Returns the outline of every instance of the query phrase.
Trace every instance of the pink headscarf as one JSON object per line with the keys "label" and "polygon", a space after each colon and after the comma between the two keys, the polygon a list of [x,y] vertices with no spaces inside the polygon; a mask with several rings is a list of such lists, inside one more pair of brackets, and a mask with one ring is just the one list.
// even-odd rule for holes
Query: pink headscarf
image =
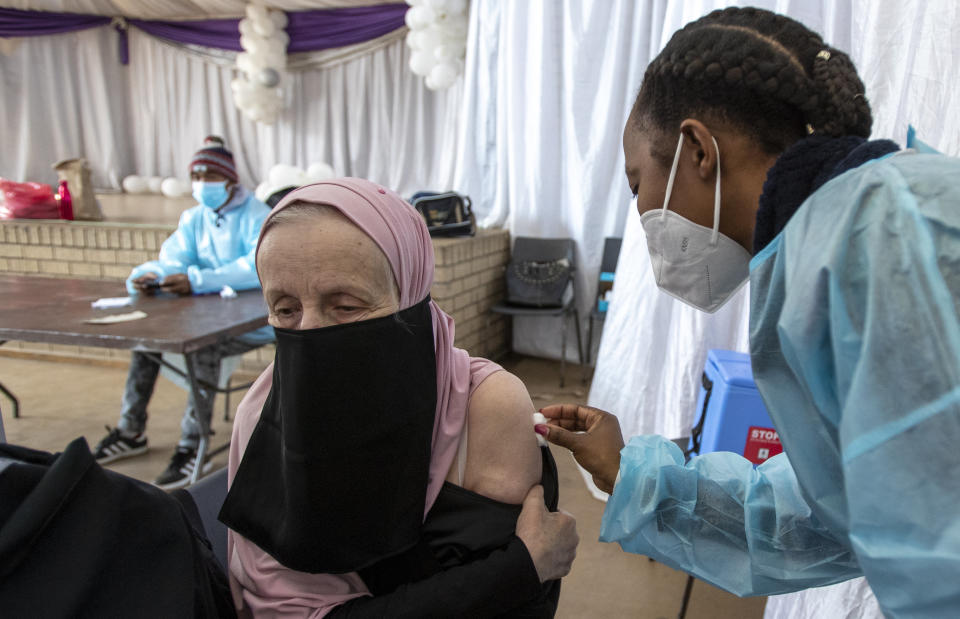
{"label": "pink headscarf", "polygon": [[[333,206],[377,243],[389,261],[400,293],[400,309],[410,308],[430,293],[434,272],[434,255],[429,233],[420,215],[398,195],[367,180],[352,178],[344,178],[303,187],[288,194],[267,217],[264,228],[274,215],[296,201]],[[229,572],[238,608],[241,600],[258,616],[321,617],[341,603],[369,593],[356,573],[340,575],[310,574],[289,570],[251,542],[229,530],[228,539]],[[437,368],[437,405],[432,441],[432,451],[424,515],[429,511],[437,497],[456,456],[459,440],[465,424],[468,400],[472,390],[485,378],[500,368],[491,362],[470,358],[464,350],[454,348],[454,320],[431,301]],[[272,384],[272,364],[259,377],[238,407],[230,449],[228,479],[231,484]]]}

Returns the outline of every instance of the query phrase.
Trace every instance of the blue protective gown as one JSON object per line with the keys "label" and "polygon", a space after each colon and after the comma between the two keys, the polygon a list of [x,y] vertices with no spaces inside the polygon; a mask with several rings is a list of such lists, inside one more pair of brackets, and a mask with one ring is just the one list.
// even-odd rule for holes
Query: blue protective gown
{"label": "blue protective gown", "polygon": [[756,468],[735,453],[710,453],[686,463],[679,447],[658,436],[635,437],[623,450],[619,480],[604,515],[600,540],[619,542],[625,550],[647,555],[739,595],[777,594],[865,575],[888,617],[960,617],[960,233],[960,159],[905,153],[862,165],[831,180],[807,199],[783,230],[751,263],[751,348],[754,376],[785,450]]}
{"label": "blue protective gown", "polygon": [[[161,246],[158,259],[135,267],[126,281],[127,290],[131,294],[137,293],[132,283],[134,279],[148,273],[156,273],[161,279],[172,274],[185,273],[188,277],[194,294],[219,292],[226,285],[238,291],[261,288],[256,271],[255,255],[260,229],[270,209],[245,188],[239,186],[237,193],[222,211],[217,225],[218,215],[214,210],[203,205],[197,205],[183,212],[176,230]],[[243,337],[253,343],[265,343],[273,340],[272,328],[266,327]]]}

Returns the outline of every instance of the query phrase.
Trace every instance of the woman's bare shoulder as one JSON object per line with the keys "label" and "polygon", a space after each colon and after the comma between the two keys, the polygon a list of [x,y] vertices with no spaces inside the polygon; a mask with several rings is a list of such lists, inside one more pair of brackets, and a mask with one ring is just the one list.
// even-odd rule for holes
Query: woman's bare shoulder
{"label": "woman's bare shoulder", "polygon": [[506,371],[497,371],[485,379],[476,389],[470,399],[468,409],[468,450],[464,484],[467,489],[502,502],[520,504],[531,487],[540,481],[542,470],[541,458],[533,426],[532,416],[535,410],[526,388],[520,379]]}

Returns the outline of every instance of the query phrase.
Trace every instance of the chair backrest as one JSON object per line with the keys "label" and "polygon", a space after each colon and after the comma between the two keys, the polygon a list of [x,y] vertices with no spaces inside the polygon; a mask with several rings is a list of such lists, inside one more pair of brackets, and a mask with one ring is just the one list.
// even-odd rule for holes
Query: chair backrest
{"label": "chair backrest", "polygon": [[622,238],[618,237],[607,237],[604,241],[604,248],[602,256],[600,272],[615,272],[622,244]]}
{"label": "chair backrest", "polygon": [[514,238],[514,243],[511,255],[511,262],[518,261],[549,261],[567,258],[572,267],[576,267],[575,256],[575,242],[569,238],[543,238],[518,236]]}
{"label": "chair backrest", "polygon": [[570,302],[575,302],[576,290],[573,284],[575,271],[575,242],[568,238],[551,238],[515,237],[512,255],[505,274],[507,304],[512,305],[539,308],[559,308],[568,306]]}
{"label": "chair backrest", "polygon": [[217,518],[227,494],[227,469],[225,468],[211,474],[185,489],[193,499],[201,518],[208,539],[218,560],[226,571],[227,569],[227,527]]}

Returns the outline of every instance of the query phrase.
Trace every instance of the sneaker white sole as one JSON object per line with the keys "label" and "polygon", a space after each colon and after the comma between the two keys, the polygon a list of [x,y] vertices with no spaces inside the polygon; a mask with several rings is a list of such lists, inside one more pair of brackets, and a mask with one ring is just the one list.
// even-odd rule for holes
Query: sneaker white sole
{"label": "sneaker white sole", "polygon": [[95,460],[97,463],[103,465],[114,461],[139,455],[146,453],[148,450],[148,445],[143,446],[135,449],[124,451]]}
{"label": "sneaker white sole", "polygon": [[[159,484],[155,482],[153,485],[163,490],[168,491],[186,487],[190,485],[190,476],[189,474],[182,478],[165,484]],[[201,479],[213,469],[213,462],[206,462],[201,470],[201,474],[198,480]]]}

